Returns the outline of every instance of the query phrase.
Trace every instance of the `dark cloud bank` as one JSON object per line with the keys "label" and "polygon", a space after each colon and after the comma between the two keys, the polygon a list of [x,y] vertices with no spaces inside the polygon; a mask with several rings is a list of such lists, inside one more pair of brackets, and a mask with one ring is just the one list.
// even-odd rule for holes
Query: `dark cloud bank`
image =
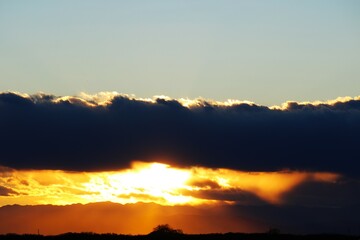
{"label": "dark cloud bank", "polygon": [[360,162],[360,100],[350,100],[318,105],[310,104],[289,103],[286,109],[274,110],[267,107],[244,103],[227,106],[218,105],[204,101],[197,106],[185,107],[177,100],[157,99],[153,102],[138,100],[122,96],[116,96],[107,105],[100,105],[90,100],[85,101],[79,98],[69,98],[55,101],[55,96],[40,94],[25,97],[12,93],[0,93],[0,146],[0,165],[14,168],[80,170],[107,170],[127,167],[132,160],[153,161],[167,161],[180,166],[195,166],[218,167],[252,171],[274,171],[287,169],[294,170],[329,171],[351,176],[359,176]]}

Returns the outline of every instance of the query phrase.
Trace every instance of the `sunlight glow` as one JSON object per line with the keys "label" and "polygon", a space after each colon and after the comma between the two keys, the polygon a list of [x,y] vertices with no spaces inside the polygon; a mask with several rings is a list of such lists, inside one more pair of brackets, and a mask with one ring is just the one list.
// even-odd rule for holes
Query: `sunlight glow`
{"label": "sunlight glow", "polygon": [[135,162],[132,169],[122,172],[100,173],[94,174],[89,182],[83,184],[86,188],[99,193],[97,200],[107,201],[105,200],[118,201],[117,199],[122,199],[127,202],[137,202],[139,198],[143,197],[142,201],[147,201],[147,197],[150,200],[156,198],[165,202],[173,204],[180,204],[190,202],[192,199],[188,196],[183,196],[177,192],[177,190],[186,187],[185,183],[190,177],[190,173],[185,170],[171,168],[167,165],[158,163],[149,163]]}
{"label": "sunlight glow", "polygon": [[132,168],[124,170],[101,172],[68,172],[57,170],[20,170],[6,169],[1,172],[0,184],[2,193],[0,197],[0,206],[11,204],[31,205],[40,204],[47,204],[64,205],[78,203],[104,202],[108,201],[126,204],[126,203],[151,202],[163,205],[191,205],[223,203],[227,204],[238,203],[229,194],[239,194],[241,203],[241,194],[249,193],[271,204],[282,204],[282,196],[297,186],[308,181],[335,183],[340,176],[334,173],[290,172],[244,172],[227,169],[212,169],[199,167],[185,168],[174,168],[167,164],[157,163],[133,162]]}

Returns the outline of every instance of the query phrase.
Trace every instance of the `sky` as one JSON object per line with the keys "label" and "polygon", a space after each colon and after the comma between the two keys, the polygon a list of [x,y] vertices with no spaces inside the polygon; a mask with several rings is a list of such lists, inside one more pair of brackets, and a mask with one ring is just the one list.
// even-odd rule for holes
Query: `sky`
{"label": "sky", "polygon": [[146,234],[159,224],[168,224],[187,233],[230,232],[264,232],[275,227],[286,233],[325,233],[360,234],[358,222],[360,211],[359,137],[360,133],[360,5],[358,1],[112,1],[0,1],[0,219],[7,219],[0,226],[0,233],[28,233],[57,234],[74,231]]}
{"label": "sky", "polygon": [[308,101],[333,99],[340,96],[357,96],[360,88],[360,43],[360,5],[358,1],[309,0],[301,1],[211,1],[180,1],[176,0],[134,1],[79,1],[47,1],[43,0],[25,1],[11,1],[1,0],[0,5],[0,90],[30,93],[44,92],[57,95],[76,95],[81,92],[94,93],[102,91],[115,91],[140,97],[151,97],[155,95],[165,95],[175,98],[185,97],[193,99],[199,97],[221,101],[229,99],[248,100],[265,105],[278,105],[288,100]]}

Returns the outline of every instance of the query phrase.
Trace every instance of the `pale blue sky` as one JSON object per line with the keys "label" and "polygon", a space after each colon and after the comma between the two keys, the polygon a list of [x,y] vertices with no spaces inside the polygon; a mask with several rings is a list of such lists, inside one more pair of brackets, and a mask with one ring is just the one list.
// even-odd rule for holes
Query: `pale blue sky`
{"label": "pale blue sky", "polygon": [[39,0],[0,0],[0,91],[18,91],[32,93],[41,91],[61,95],[73,95],[83,91],[91,93],[102,91],[116,91],[149,98],[154,95],[167,95],[174,98],[185,97],[194,98],[200,96],[217,100],[235,99],[248,100],[267,105],[278,104],[286,100],[324,100],[346,95],[353,96],[360,95],[360,1],[304,0],[300,1],[240,0],[134,0],[129,1],[93,0],[63,0],[59,1]]}

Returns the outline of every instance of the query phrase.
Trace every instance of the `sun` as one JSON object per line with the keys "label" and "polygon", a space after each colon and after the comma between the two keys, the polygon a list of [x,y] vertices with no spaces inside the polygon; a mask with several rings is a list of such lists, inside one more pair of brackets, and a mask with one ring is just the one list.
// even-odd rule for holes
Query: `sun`
{"label": "sun", "polygon": [[179,188],[185,187],[185,182],[190,178],[190,174],[188,171],[172,168],[168,165],[159,163],[152,163],[135,162],[133,165],[133,171],[120,175],[114,175],[110,178],[117,184],[129,186],[136,188],[139,187],[146,189],[154,194],[167,192],[175,190]]}

